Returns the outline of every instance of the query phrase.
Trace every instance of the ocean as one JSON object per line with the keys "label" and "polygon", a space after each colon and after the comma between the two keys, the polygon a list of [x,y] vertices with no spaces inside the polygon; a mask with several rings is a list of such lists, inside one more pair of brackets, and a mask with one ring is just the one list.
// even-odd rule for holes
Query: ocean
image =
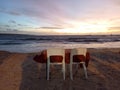
{"label": "ocean", "polygon": [[0,34],[0,48],[1,52],[2,50],[4,51],[25,53],[40,52],[42,50],[49,48],[63,48],[67,49],[83,47],[90,48],[120,48],[120,35],[31,35],[15,34]]}

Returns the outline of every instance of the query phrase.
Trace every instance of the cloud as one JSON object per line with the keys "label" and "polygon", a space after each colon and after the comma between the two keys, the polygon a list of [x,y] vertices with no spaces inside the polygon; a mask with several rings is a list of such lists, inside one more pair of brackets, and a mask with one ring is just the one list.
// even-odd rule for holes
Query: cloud
{"label": "cloud", "polygon": [[[87,2],[83,0],[76,0],[72,1],[68,0],[13,0],[13,2],[7,1],[9,2],[5,2],[8,3],[9,9],[7,9],[3,12],[5,12],[12,15],[23,15],[34,18],[39,21],[41,21],[41,20],[49,23],[56,24],[54,23],[63,24],[67,24],[66,20],[73,20],[84,17],[88,15],[87,11],[92,12],[90,11],[89,10],[89,9],[93,10],[92,13],[96,13],[97,11],[98,15],[102,12],[104,11],[102,9],[100,12],[100,7],[101,9],[102,7],[96,6],[101,4],[95,3],[98,1],[94,0],[90,1],[92,2]],[[97,7],[99,10],[95,11],[94,12],[94,8],[96,10]],[[98,4],[96,5],[94,6],[96,7],[91,7],[95,5],[92,3]],[[103,8],[104,8],[104,4],[103,3]],[[91,14],[89,15],[93,15],[95,14]],[[104,0],[100,1],[102,2]],[[120,0],[115,0],[118,1]],[[108,5],[105,5],[105,7],[106,6]],[[86,15],[83,14],[85,13]],[[109,3],[105,3],[107,4]],[[87,8],[86,6],[87,4]]]}
{"label": "cloud", "polygon": [[108,28],[108,32],[111,32],[112,34],[116,34],[120,35],[120,26],[115,26],[117,27],[110,27]]}
{"label": "cloud", "polygon": [[12,20],[7,21],[10,23],[16,24],[16,21]]}
{"label": "cloud", "polygon": [[12,29],[8,28],[10,29],[6,29],[6,31],[15,31],[15,32],[20,30],[16,29]]}
{"label": "cloud", "polygon": [[41,27],[38,29],[63,29],[60,27]]}
{"label": "cloud", "polygon": [[116,30],[118,31],[119,30],[120,32],[120,26],[116,27],[110,27],[109,30],[115,31],[113,30],[117,31]]}
{"label": "cloud", "polygon": [[21,26],[26,27],[29,25],[17,24],[17,26]]}
{"label": "cloud", "polygon": [[8,10],[0,8],[0,12],[5,13],[16,16],[20,16],[21,15],[18,11]]}
{"label": "cloud", "polygon": [[11,31],[13,29],[6,29],[6,31]]}
{"label": "cloud", "polygon": [[[114,4],[118,5],[120,5],[120,0],[111,0]],[[120,6],[119,6],[119,7],[120,7]]]}
{"label": "cloud", "polygon": [[66,19],[67,19],[71,18],[69,17],[70,15],[71,14],[67,13],[67,9],[66,6],[63,5],[63,0],[59,1],[60,0],[51,0],[53,1],[49,0],[23,0],[17,1],[19,0],[12,0],[15,1],[11,3],[10,1],[6,2],[9,5],[5,7],[7,8],[5,9],[1,9],[0,11],[8,14],[18,16],[23,15],[27,17],[31,17],[29,18],[34,19],[38,21],[46,22],[54,24],[57,24],[58,22],[59,25],[64,24],[66,23]]}
{"label": "cloud", "polygon": [[17,29],[12,29],[12,31],[20,31]]}
{"label": "cloud", "polygon": [[16,24],[19,26],[24,26],[21,24]]}
{"label": "cloud", "polygon": [[8,11],[10,12],[6,12],[12,15],[18,16],[22,15],[16,11]]}
{"label": "cloud", "polygon": [[5,27],[11,27],[9,25],[5,25]]}

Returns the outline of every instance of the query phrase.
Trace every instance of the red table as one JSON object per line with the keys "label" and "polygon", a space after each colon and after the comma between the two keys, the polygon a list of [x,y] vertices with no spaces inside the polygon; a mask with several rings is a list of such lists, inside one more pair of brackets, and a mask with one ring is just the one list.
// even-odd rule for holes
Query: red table
{"label": "red table", "polygon": [[[39,63],[47,63],[47,52],[48,51],[44,50],[38,55],[34,56],[33,60]],[[85,62],[86,67],[88,67],[90,58],[90,53],[88,52],[87,51],[86,56],[80,55],[78,57],[78,55],[74,57],[73,56],[73,61],[77,62],[79,61],[75,61],[79,58],[80,60],[84,60]],[[68,64],[70,63],[70,49],[65,49],[65,63]],[[58,60],[58,57],[57,58]],[[76,58],[77,58],[77,59],[76,60]]]}

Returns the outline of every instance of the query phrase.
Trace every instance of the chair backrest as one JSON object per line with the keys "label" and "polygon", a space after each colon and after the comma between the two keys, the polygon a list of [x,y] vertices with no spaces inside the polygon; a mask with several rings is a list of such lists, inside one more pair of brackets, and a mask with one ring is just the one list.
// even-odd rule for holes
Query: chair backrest
{"label": "chair backrest", "polygon": [[72,62],[72,60],[74,55],[82,55],[86,56],[87,48],[73,48],[75,49],[71,49],[70,58]]}
{"label": "chair backrest", "polygon": [[64,62],[65,54],[65,50],[61,48],[51,48],[47,49],[47,57],[49,60],[50,56],[55,55],[59,55],[63,56],[63,60]]}
{"label": "chair backrest", "polygon": [[82,55],[86,56],[87,49],[85,48],[75,48],[71,50],[71,55],[79,55],[77,54]]}

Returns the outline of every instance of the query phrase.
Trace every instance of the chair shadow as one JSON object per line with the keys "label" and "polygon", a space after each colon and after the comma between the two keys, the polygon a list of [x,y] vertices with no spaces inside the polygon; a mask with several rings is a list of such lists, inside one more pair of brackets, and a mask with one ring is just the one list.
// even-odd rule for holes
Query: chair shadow
{"label": "chair shadow", "polygon": [[27,60],[24,61],[21,66],[22,68],[22,78],[20,86],[20,90],[44,90],[44,86],[45,87],[47,82],[46,77],[46,69],[45,71],[46,68],[44,64],[39,64],[33,61],[33,56],[28,56]]}
{"label": "chair shadow", "polygon": [[[108,90],[106,78],[107,78],[105,73],[104,72],[103,73],[101,68],[98,68],[96,64],[100,64],[101,66],[101,63],[96,63],[99,62],[93,59],[95,58],[91,58],[94,60],[90,60],[94,62],[90,63],[90,67],[88,67],[88,79],[86,80],[84,76],[84,73],[80,71],[74,75],[74,81],[70,80],[69,72],[69,66],[68,64],[66,68],[68,68],[66,71],[66,78],[64,81],[63,79],[61,75],[60,74],[61,78],[58,78],[59,75],[54,75],[58,73],[53,73],[55,72],[54,70],[51,76],[53,77],[48,80],[50,81],[46,80],[46,64],[43,64],[37,63],[32,60],[33,58],[33,56],[31,55],[29,56],[28,56],[27,60],[24,61],[21,66],[22,68],[22,78],[20,86],[20,90],[81,90],[79,89],[84,90]],[[95,70],[97,71],[94,71]]]}

